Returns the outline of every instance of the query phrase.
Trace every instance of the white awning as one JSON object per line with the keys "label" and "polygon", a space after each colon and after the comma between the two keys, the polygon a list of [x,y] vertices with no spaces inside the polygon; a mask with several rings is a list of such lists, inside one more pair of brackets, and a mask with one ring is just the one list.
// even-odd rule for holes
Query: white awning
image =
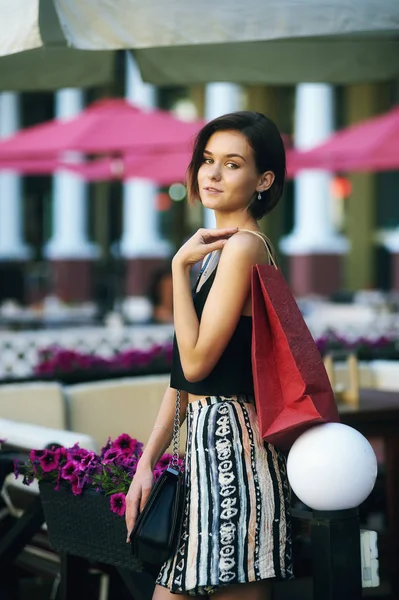
{"label": "white awning", "polygon": [[44,90],[65,87],[83,87],[107,83],[112,79],[114,52],[106,49],[99,52],[89,52],[73,48],[62,32],[52,0],[0,0],[0,90]]}
{"label": "white awning", "polygon": [[338,83],[385,80],[399,76],[399,0],[130,0],[54,0],[65,35],[74,47],[93,50],[103,49],[132,48],[146,81],[158,84],[184,84],[214,81],[232,81],[251,84],[256,83],[288,84],[303,81],[325,81]]}
{"label": "white awning", "polygon": [[74,47],[90,50],[126,48],[146,48],[251,42],[255,41],[290,40],[316,37],[399,33],[399,3],[395,0],[144,0],[54,0],[64,33]]}
{"label": "white awning", "polygon": [[343,83],[387,80],[399,77],[399,0],[34,0],[0,0],[0,89],[52,89],[58,87],[93,85],[109,79],[114,49],[132,49],[144,79],[155,84],[186,84],[213,81],[232,81],[243,83],[291,84],[303,81],[321,81]]}

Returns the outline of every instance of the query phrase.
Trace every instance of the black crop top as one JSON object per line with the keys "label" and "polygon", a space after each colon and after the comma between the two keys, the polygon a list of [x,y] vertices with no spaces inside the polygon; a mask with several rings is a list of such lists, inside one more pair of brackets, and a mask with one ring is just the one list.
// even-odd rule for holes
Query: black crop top
{"label": "black crop top", "polygon": [[[219,360],[210,374],[202,380],[194,383],[186,380],[182,368],[176,336],[173,341],[173,354],[170,385],[173,389],[177,389],[200,396],[254,394],[252,371],[251,352],[252,328],[252,316],[241,316],[238,325]],[[202,312],[216,273],[217,266],[208,278],[197,292],[193,291],[193,302],[199,321],[201,318]]]}

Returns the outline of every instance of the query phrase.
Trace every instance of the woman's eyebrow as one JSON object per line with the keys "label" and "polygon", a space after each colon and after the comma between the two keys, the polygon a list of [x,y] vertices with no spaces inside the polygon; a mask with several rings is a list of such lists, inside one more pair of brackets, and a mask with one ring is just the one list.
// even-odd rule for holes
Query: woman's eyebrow
{"label": "woman's eyebrow", "polygon": [[[236,157],[241,158],[245,163],[246,161],[246,159],[241,155],[237,153],[230,153],[225,155],[226,158],[231,158]],[[212,152],[208,150],[204,150],[204,154],[207,154],[212,156],[213,154]]]}

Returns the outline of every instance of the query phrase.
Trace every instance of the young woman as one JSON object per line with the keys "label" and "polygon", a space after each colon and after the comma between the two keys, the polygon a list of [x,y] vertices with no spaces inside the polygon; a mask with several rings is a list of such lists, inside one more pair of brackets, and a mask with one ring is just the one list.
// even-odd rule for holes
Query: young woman
{"label": "young woman", "polygon": [[[288,486],[284,458],[277,449],[260,438],[254,402],[251,360],[251,272],[254,264],[268,263],[268,254],[257,221],[276,205],[282,193],[285,176],[285,152],[281,137],[274,123],[262,114],[253,112],[237,112],[217,118],[206,125],[198,134],[188,172],[188,193],[191,200],[197,199],[216,214],[216,230],[199,229],[179,250],[172,261],[175,340],[171,381],[127,497],[126,524],[130,534],[138,513],[143,507],[153,485],[152,468],[172,438],[176,391],[181,389],[182,421],[187,413],[187,446],[185,468],[187,491],[182,532],[175,556],[162,565],[153,600],[170,600],[178,593],[184,598],[212,595],[212,600],[266,600],[271,598],[270,579],[292,577]],[[190,268],[203,259],[203,268],[194,290],[190,290]]]}

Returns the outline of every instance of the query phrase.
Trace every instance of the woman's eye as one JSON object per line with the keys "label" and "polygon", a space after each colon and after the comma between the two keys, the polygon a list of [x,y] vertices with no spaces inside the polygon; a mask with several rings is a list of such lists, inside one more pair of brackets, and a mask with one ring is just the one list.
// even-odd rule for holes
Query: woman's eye
{"label": "woman's eye", "polygon": [[212,160],[211,158],[203,157],[203,163],[206,164],[212,164]]}
{"label": "woman's eye", "polygon": [[229,162],[226,166],[227,166],[232,169],[237,169],[238,167],[238,165],[234,163]]}

